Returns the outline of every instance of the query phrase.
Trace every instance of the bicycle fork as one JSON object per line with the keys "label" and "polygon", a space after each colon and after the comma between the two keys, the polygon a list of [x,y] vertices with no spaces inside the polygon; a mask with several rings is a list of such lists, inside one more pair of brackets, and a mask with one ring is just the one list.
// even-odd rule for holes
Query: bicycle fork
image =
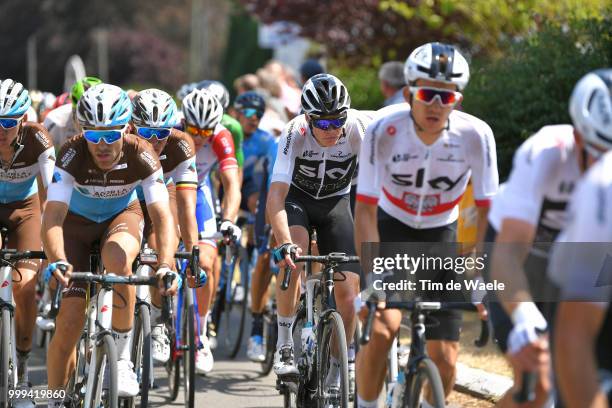
{"label": "bicycle fork", "polygon": [[[98,346],[103,342],[103,336],[112,332],[113,288],[107,288],[103,286],[99,293],[96,295],[96,299],[92,299],[89,315],[88,323],[89,327],[90,341],[94,341],[94,346],[91,353],[90,362],[96,362]],[[89,406],[90,397],[92,392],[96,392],[93,389],[95,373],[91,373],[87,368],[88,375],[86,389],[86,395],[84,408],[97,408]],[[113,363],[107,361],[106,364]]]}
{"label": "bicycle fork", "polygon": [[0,268],[0,311],[5,308],[9,310],[11,325],[10,331],[11,335],[10,338],[4,340],[10,342],[11,364],[9,368],[11,374],[13,387],[17,385],[18,378],[17,367],[17,359],[15,339],[16,339],[16,331],[14,315],[15,308],[14,303],[12,285],[12,268],[5,266]]}

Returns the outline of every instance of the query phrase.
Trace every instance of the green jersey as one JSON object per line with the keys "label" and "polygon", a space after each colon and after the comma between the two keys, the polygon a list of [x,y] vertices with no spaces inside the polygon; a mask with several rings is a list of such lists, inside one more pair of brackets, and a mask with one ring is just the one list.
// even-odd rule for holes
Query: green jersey
{"label": "green jersey", "polygon": [[224,114],[222,118],[221,123],[224,127],[228,129],[232,135],[234,143],[236,157],[239,167],[242,168],[244,160],[243,147],[243,140],[244,138],[242,128],[239,122],[235,119],[227,114]]}

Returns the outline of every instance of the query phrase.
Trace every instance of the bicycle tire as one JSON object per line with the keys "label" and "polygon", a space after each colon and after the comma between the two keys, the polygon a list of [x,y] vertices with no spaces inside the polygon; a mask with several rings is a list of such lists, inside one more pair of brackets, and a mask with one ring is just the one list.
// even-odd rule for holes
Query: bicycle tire
{"label": "bicycle tire", "polygon": [[[225,332],[223,336],[229,352],[228,357],[235,360],[240,350],[246,319],[248,305],[249,281],[248,277],[249,271],[249,264],[248,257],[245,250],[241,247],[239,252],[240,256],[236,261],[239,266],[238,271],[240,274],[240,285],[243,289],[243,298],[237,302],[234,300],[238,285],[232,285],[234,276],[237,268],[233,268],[233,273],[228,274],[228,278],[224,284],[230,285],[230,298],[225,300],[224,318]],[[239,320],[239,324],[236,328],[232,315],[237,316]]]}
{"label": "bicycle tire", "polygon": [[[148,406],[148,395],[150,386],[151,374],[151,335],[150,312],[149,308],[144,304],[138,305],[134,323],[134,331],[131,357],[140,387],[140,402],[139,406],[143,408]],[[124,408],[132,408],[136,406],[136,397],[125,400]]]}
{"label": "bicycle tire", "polygon": [[265,376],[269,375],[273,367],[274,360],[274,356],[278,334],[277,320],[277,316],[268,310],[264,315],[263,319],[264,321],[264,332],[265,360],[261,363],[262,369],[262,374]]}
{"label": "bicycle tire", "polygon": [[82,406],[81,396],[79,390],[82,380],[86,378],[85,375],[86,357],[85,353],[86,345],[88,341],[83,332],[77,343],[76,350],[76,359],[75,368],[69,378],[66,388],[66,395],[68,395],[71,403],[69,406],[73,407]]}
{"label": "bicycle tire", "polygon": [[[117,365],[117,352],[115,343],[111,334],[105,334],[98,343],[96,354],[97,357],[90,368],[89,373],[94,375],[93,386],[91,392],[89,406],[93,407],[118,408],[118,388]],[[108,368],[108,386],[104,401],[102,399],[102,392],[104,381],[106,365]]]}
{"label": "bicycle tire", "polygon": [[403,406],[407,408],[419,408],[421,405],[423,390],[428,383],[431,390],[431,394],[433,398],[433,407],[438,408],[444,408],[445,398],[442,382],[438,369],[432,360],[428,358],[424,358],[418,362],[417,371],[407,379],[404,392],[403,401]]}
{"label": "bicycle tire", "polygon": [[186,286],[183,309],[182,322],[182,338],[186,346],[182,357],[185,407],[190,408],[194,408],[195,402],[195,355],[196,351],[195,340],[195,316],[193,298],[193,290]]}
{"label": "bicycle tire", "polygon": [[0,379],[1,377],[0,385],[3,391],[0,394],[3,395],[1,402],[7,406],[8,406],[8,392],[10,384],[10,377],[9,372],[11,356],[11,313],[9,309],[5,307],[6,308],[2,308],[0,325],[1,323],[1,331],[2,337],[0,340],[1,344],[0,351]]}
{"label": "bicycle tire", "polygon": [[[319,394],[317,399],[319,408],[326,408],[332,406],[342,408],[348,408],[350,403],[349,400],[349,387],[348,368],[347,345],[343,322],[339,313],[335,311],[331,311],[322,317],[318,327],[317,352],[317,374],[319,389]],[[332,343],[332,337],[334,338],[338,349],[340,352],[339,358],[340,368],[340,387],[338,397],[339,401],[330,400],[325,393],[326,385],[325,383],[328,371],[328,363],[331,359]]]}
{"label": "bicycle tire", "polygon": [[175,401],[178,396],[180,385],[180,374],[181,360],[182,358],[177,356],[175,359],[172,357],[174,354],[174,346],[172,346],[171,350],[172,356],[166,364],[166,371],[168,375],[168,384],[170,391],[170,401]]}

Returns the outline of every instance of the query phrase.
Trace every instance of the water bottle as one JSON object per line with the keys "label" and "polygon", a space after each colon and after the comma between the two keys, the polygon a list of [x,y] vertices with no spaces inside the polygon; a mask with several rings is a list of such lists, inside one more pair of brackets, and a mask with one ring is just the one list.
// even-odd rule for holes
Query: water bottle
{"label": "water bottle", "polygon": [[302,329],[301,334],[301,346],[302,354],[306,356],[308,364],[309,366],[312,360],[311,357],[314,341],[313,326],[312,322],[306,322]]}
{"label": "water bottle", "polygon": [[405,379],[404,372],[402,369],[398,374],[397,382],[395,384],[391,392],[392,393],[391,402],[391,408],[398,408],[402,406],[403,395],[405,388]]}

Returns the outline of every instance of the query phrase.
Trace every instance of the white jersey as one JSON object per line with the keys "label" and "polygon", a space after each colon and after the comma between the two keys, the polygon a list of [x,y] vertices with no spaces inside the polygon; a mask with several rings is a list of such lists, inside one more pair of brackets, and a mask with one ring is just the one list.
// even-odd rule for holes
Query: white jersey
{"label": "white jersey", "polygon": [[369,121],[368,117],[353,109],[349,109],[348,117],[341,136],[336,145],[329,147],[323,147],[316,141],[304,114],[295,118],[287,124],[280,138],[271,182],[282,182],[295,187],[312,197],[318,199],[348,194],[350,190],[352,176],[355,171],[362,141]]}
{"label": "white jersey", "polygon": [[499,233],[503,219],[511,218],[521,220],[537,227],[534,242],[553,242],[565,224],[566,216],[566,205],[581,174],[577,159],[573,129],[571,125],[546,126],[525,141],[514,154],[513,167],[508,181],[493,200],[488,222]]}
{"label": "white jersey", "polygon": [[458,205],[465,191],[471,176],[477,206],[487,206],[499,187],[495,143],[492,131],[486,123],[475,117],[460,111],[454,111],[450,114],[448,127],[434,144],[425,145],[417,135],[409,109],[400,109],[374,121],[369,127],[360,154],[360,167],[357,191],[357,199],[365,203],[376,204],[387,213],[412,228],[423,229],[445,226],[457,221],[459,213]]}
{"label": "white jersey", "polygon": [[559,236],[550,260],[548,273],[551,279],[561,287],[563,299],[599,302],[604,309],[612,300],[612,276],[610,258],[612,251],[612,152],[608,152],[592,167],[578,184],[569,204],[567,225]]}
{"label": "white jersey", "polygon": [[53,141],[54,146],[58,149],[70,138],[79,133],[75,126],[72,110],[72,103],[62,105],[57,108],[50,111],[45,118],[43,125],[48,131]]}

